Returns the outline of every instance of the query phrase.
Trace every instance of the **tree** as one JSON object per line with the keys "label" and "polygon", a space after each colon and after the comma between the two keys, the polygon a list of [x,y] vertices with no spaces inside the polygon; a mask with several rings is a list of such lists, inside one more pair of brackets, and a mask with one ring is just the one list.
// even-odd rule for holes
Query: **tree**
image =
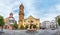
{"label": "tree", "polygon": [[0,15],[0,25],[2,28],[3,31],[3,27],[5,24],[3,16]]}
{"label": "tree", "polygon": [[58,18],[58,23],[60,27],[60,18]]}
{"label": "tree", "polygon": [[24,29],[24,27],[25,26],[21,25],[20,29]]}
{"label": "tree", "polygon": [[13,26],[16,30],[18,28],[18,24],[16,23],[14,23]]}
{"label": "tree", "polygon": [[28,25],[26,25],[25,28],[26,30],[28,27]]}
{"label": "tree", "polygon": [[37,26],[35,25],[33,25],[33,28],[37,28]]}

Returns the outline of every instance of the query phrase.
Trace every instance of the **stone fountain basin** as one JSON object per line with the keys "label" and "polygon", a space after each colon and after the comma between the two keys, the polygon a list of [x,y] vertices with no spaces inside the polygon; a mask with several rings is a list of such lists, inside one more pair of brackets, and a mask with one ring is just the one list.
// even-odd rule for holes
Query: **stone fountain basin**
{"label": "stone fountain basin", "polygon": [[27,29],[27,31],[33,32],[37,30],[35,29]]}

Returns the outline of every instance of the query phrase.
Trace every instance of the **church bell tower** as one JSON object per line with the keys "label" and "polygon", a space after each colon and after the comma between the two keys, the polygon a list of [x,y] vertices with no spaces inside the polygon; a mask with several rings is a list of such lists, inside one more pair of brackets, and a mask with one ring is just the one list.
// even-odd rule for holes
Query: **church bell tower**
{"label": "church bell tower", "polygon": [[19,15],[18,26],[19,30],[22,24],[23,26],[24,14],[24,7],[22,3],[21,4],[19,8]]}

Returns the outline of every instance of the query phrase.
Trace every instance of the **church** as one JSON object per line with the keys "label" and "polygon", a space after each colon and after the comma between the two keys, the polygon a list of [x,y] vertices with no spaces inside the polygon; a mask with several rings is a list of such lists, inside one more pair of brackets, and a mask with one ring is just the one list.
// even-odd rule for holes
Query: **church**
{"label": "church", "polygon": [[33,28],[32,24],[33,25],[36,25],[36,28],[39,29],[40,29],[40,24],[41,26],[40,19],[38,18],[34,18],[31,14],[28,18],[24,18],[24,6],[21,2],[19,9],[19,13],[18,16],[19,14],[18,25],[19,30],[22,24],[25,28],[26,25],[28,25],[28,28],[31,28],[31,25],[32,27]]}

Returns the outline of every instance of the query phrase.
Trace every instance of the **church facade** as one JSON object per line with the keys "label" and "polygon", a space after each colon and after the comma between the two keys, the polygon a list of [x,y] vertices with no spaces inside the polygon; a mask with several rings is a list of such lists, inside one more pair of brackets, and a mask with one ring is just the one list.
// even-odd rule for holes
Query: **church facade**
{"label": "church facade", "polygon": [[30,24],[34,24],[38,27],[36,28],[39,29],[41,24],[40,25],[40,20],[38,18],[34,18],[34,17],[30,15],[28,18],[24,19],[24,7],[22,3],[19,8],[19,13],[18,16],[19,14],[18,26],[19,30],[22,24],[25,28],[25,24],[26,26],[28,23],[30,29]]}
{"label": "church facade", "polygon": [[[36,29],[39,29],[40,27],[40,20],[38,18],[34,18],[34,17],[30,15],[28,18],[24,19],[24,23],[23,24],[24,26],[28,25],[29,29],[31,24],[33,25],[36,25]],[[33,29],[33,26],[32,27]]]}

